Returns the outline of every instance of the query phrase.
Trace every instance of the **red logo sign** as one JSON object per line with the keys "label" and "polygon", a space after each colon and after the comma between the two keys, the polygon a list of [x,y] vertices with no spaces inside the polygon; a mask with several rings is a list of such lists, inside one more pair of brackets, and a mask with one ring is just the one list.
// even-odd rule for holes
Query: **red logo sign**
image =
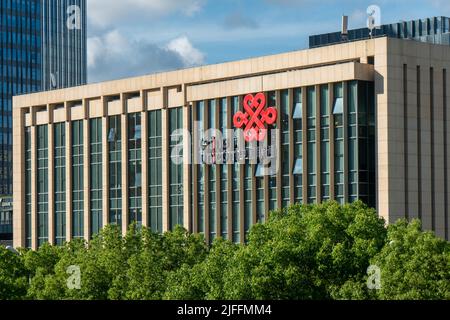
{"label": "red logo sign", "polygon": [[266,110],[266,96],[262,93],[258,93],[255,97],[251,93],[245,97],[243,102],[244,112],[239,111],[234,116],[233,122],[235,127],[240,129],[244,128],[244,134],[246,142],[259,141],[263,141],[267,134],[266,124],[271,125],[275,123],[277,119],[277,110],[273,107],[268,107]]}

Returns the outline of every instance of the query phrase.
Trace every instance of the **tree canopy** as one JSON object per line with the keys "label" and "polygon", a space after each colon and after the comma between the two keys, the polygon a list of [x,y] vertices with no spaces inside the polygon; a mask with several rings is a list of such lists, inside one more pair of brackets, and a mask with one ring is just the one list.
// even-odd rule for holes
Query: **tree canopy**
{"label": "tree canopy", "polygon": [[[76,240],[59,247],[45,245],[36,251],[22,249],[16,254],[0,247],[0,299],[99,300],[149,300],[172,299],[194,300],[237,299],[401,299],[450,299],[450,244],[431,233],[421,231],[420,221],[401,221],[387,227],[377,213],[360,202],[346,205],[330,202],[317,205],[296,205],[271,213],[266,223],[253,226],[248,236],[248,244],[239,245],[217,238],[211,246],[207,246],[202,235],[194,235],[179,227],[162,235],[132,225],[124,238],[118,226],[108,226],[90,241]],[[369,288],[370,267],[379,270],[379,288]],[[78,276],[80,281],[71,283]]]}

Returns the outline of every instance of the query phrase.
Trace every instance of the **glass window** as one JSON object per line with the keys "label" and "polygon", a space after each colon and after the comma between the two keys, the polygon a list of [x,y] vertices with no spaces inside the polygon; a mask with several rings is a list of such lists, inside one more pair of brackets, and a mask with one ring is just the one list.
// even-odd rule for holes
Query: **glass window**
{"label": "glass window", "polygon": [[102,118],[96,118],[94,119],[90,119],[90,136],[89,134],[90,142],[90,202],[91,236],[99,233],[103,226],[102,214],[103,210],[102,205],[103,184],[102,163]]}
{"label": "glass window", "polygon": [[[208,145],[208,154],[207,156],[209,160],[207,165],[208,171],[208,179],[209,177],[208,185],[209,197],[208,195],[209,209],[209,238],[211,242],[216,238],[218,232],[216,229],[217,226],[216,221],[217,204],[216,197],[216,187],[217,173],[216,166],[214,163],[213,147],[211,145],[215,140],[216,138],[214,134],[207,136],[208,141],[210,141],[210,145]],[[208,100],[208,129],[212,129],[216,128],[216,111],[217,107],[216,100]]]}
{"label": "glass window", "polygon": [[84,167],[84,143],[83,139],[84,135],[83,126],[83,120],[72,121],[72,219],[73,223],[72,228],[72,235],[74,239],[82,239],[84,236]]}
{"label": "glass window", "polygon": [[316,169],[317,156],[316,125],[316,92],[315,87],[308,87],[307,92],[308,118],[308,135],[307,156],[308,186],[308,203],[312,203],[316,202],[317,198],[317,193],[316,189],[317,183],[317,167]]}
{"label": "glass window", "polygon": [[163,233],[162,226],[162,127],[161,110],[157,110],[155,111],[150,111],[148,116],[149,120],[148,122],[149,142],[149,162],[148,166],[149,170],[148,176],[149,184],[149,222],[151,230],[154,232]]}
{"label": "glass window", "polygon": [[48,241],[48,172],[48,125],[37,126],[37,196],[38,200],[37,204],[38,226],[38,246],[41,246]]}
{"label": "glass window", "polygon": [[55,168],[54,175],[54,191],[55,195],[54,199],[55,213],[55,243],[60,246],[63,245],[66,239],[66,163],[66,150],[65,123],[58,123],[54,125],[54,164]]}
{"label": "glass window", "polygon": [[259,164],[256,166],[255,177],[264,177],[265,168],[263,164]]}
{"label": "glass window", "polygon": [[343,114],[344,110],[343,103],[343,98],[335,98],[334,106],[333,110],[333,114]]}
{"label": "glass window", "polygon": [[[297,159],[296,163],[303,158],[303,130],[302,115],[303,111],[302,104],[302,89],[294,89],[294,104],[296,105],[296,111],[294,111],[294,116],[297,111],[298,117],[294,117],[294,122],[293,120],[294,128],[294,158]],[[297,174],[294,175],[294,198],[296,203],[301,203],[303,200],[303,173],[300,169]],[[298,170],[298,162],[296,166]],[[299,107],[302,110],[297,110]],[[301,166],[303,167],[302,161]]]}
{"label": "glass window", "polygon": [[282,159],[286,159],[286,161],[282,161],[281,167],[282,175],[282,207],[284,208],[289,206],[291,201],[290,198],[290,165],[288,159],[290,159],[290,136],[289,119],[290,111],[291,107],[289,101],[290,101],[289,92],[288,90],[282,90],[280,94],[281,96],[281,108],[284,120],[281,125],[282,127],[282,135],[281,139],[282,143],[281,149]]}
{"label": "glass window", "polygon": [[169,166],[169,189],[170,205],[169,203],[170,211],[170,225],[172,231],[176,225],[184,226],[184,209],[183,186],[183,165],[176,162],[175,156],[183,156],[182,150],[183,136],[177,130],[183,128],[183,108],[171,108],[169,111],[169,117],[170,121],[169,126],[170,135],[169,150],[171,157],[171,162]]}
{"label": "glass window", "polygon": [[109,153],[109,223],[121,226],[122,224],[122,168],[121,170],[122,162],[122,140],[121,119],[121,115],[109,117],[108,121],[109,131],[108,147]]}
{"label": "glass window", "polygon": [[293,115],[293,119],[302,119],[303,115],[303,111],[302,102],[299,102],[295,104],[294,114]]}
{"label": "glass window", "polygon": [[329,112],[330,114],[329,93],[329,85],[322,85],[321,88],[321,126],[322,124],[321,133],[321,179],[321,191],[322,201],[326,201],[330,199],[330,192],[329,194],[330,186],[329,187],[330,180],[330,127],[330,119]]}
{"label": "glass window", "polygon": [[116,128],[112,128],[109,130],[108,141],[109,142],[114,142],[118,139],[117,138]]}
{"label": "glass window", "polygon": [[[228,204],[231,199],[230,195],[228,193],[228,167],[226,157],[223,157],[224,161],[220,168],[220,175],[221,179],[220,184],[220,192],[221,200],[220,207],[221,211],[220,213],[221,219],[220,223],[221,227],[221,235],[223,239],[227,239],[229,233],[228,228]],[[222,138],[224,142],[225,138],[225,131],[228,127],[228,107],[227,100],[228,99],[224,98],[219,100],[219,111],[220,111],[218,115],[219,119],[219,128],[222,133]],[[227,143],[223,143],[223,152],[226,152]]]}
{"label": "glass window", "polygon": [[136,222],[138,226],[142,226],[142,181],[141,177],[142,173],[142,162],[141,125],[141,113],[134,113],[128,115],[128,180],[129,186],[128,190],[129,194],[129,220],[130,224]]}
{"label": "glass window", "polygon": [[295,163],[295,165],[293,173],[295,175],[302,175],[303,173],[303,159],[297,159]]}

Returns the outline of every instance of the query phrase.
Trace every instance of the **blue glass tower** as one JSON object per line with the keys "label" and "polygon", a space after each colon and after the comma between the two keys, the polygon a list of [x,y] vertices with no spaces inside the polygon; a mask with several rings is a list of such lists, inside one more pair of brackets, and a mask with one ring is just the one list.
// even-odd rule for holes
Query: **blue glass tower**
{"label": "blue glass tower", "polygon": [[0,40],[1,44],[0,55],[0,196],[12,195],[12,96],[44,90],[49,90],[85,84],[87,80],[86,19],[86,0],[0,0]]}
{"label": "blue glass tower", "polygon": [[0,74],[1,78],[0,97],[0,195],[12,195],[12,96],[36,91],[56,89],[86,84],[86,0],[1,0],[0,5],[1,44],[0,61]]}

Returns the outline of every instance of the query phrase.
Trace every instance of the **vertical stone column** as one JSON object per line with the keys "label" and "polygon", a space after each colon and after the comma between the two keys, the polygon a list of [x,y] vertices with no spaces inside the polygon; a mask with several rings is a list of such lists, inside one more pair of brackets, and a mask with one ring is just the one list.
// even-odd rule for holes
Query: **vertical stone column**
{"label": "vertical stone column", "polygon": [[122,151],[121,159],[122,179],[122,233],[125,235],[127,232],[129,225],[129,206],[128,189],[129,189],[128,168],[128,120],[126,104],[124,94],[121,94],[122,111],[121,118],[121,129]]}
{"label": "vertical stone column", "polygon": [[84,115],[83,124],[83,175],[84,199],[83,204],[84,226],[84,239],[88,242],[91,238],[91,231],[90,192],[91,188],[90,173],[90,131],[89,108],[89,101],[84,99],[83,102]]}
{"label": "vertical stone column", "polygon": [[163,232],[169,231],[170,225],[170,218],[169,216],[170,212],[169,208],[170,204],[169,198],[170,200],[169,171],[170,160],[169,157],[169,142],[170,138],[168,122],[168,109],[164,108],[161,115],[162,121],[162,190],[163,190],[162,194],[163,200],[162,199],[163,206],[162,210],[163,222]]}
{"label": "vertical stone column", "polygon": [[25,167],[25,117],[24,110],[19,108],[13,108],[13,144],[14,142],[13,155],[14,160],[13,165],[13,200],[13,209],[14,213],[13,218],[13,225],[14,247],[25,247],[26,243],[25,234],[26,225],[25,220],[25,192],[26,188]]}
{"label": "vertical stone column", "polygon": [[31,168],[32,172],[31,179],[31,204],[31,235],[32,239],[31,242],[31,246],[33,250],[37,250],[38,246],[38,223],[37,188],[37,129],[35,121],[35,112],[36,111],[32,110],[32,115],[31,140]]}
{"label": "vertical stone column", "polygon": [[278,89],[276,92],[276,109],[278,110],[277,125],[278,132],[276,141],[277,145],[276,146],[277,168],[278,170],[276,174],[277,194],[277,205],[280,210],[282,207],[282,124],[281,117],[282,119],[281,100],[281,93]]}
{"label": "vertical stone column", "polygon": [[109,134],[108,127],[109,122],[107,104],[104,97],[101,97],[101,103],[103,108],[102,127],[102,178],[103,176],[102,184],[103,188],[102,193],[102,215],[103,227],[106,227],[109,223],[109,143],[108,138]]}
{"label": "vertical stone column", "polygon": [[330,104],[329,102],[330,125],[329,135],[330,143],[330,160],[329,158],[330,164],[330,201],[335,200],[335,174],[336,176],[335,169],[335,130],[334,113],[333,115],[334,109],[334,85],[329,83],[329,98]]}
{"label": "vertical stone column", "polygon": [[73,225],[72,212],[73,208],[72,197],[72,139],[72,130],[70,106],[66,103],[65,107],[67,115],[67,121],[65,124],[65,129],[66,133],[65,138],[66,139],[65,144],[66,148],[65,152],[66,156],[66,218],[66,241],[69,242],[73,239],[72,234]]}
{"label": "vertical stone column", "polygon": [[48,128],[48,240],[49,244],[54,245],[55,241],[55,208],[54,189],[55,191],[54,180],[55,167],[54,158],[54,134],[53,113],[53,109],[50,105],[47,107],[48,113],[48,117],[49,121]]}
{"label": "vertical stone column", "polygon": [[[223,164],[228,166],[227,179],[228,182],[227,187],[227,193],[228,197],[227,206],[228,221],[227,232],[229,241],[233,241],[233,175],[234,165],[226,163],[228,164]],[[232,119],[233,118],[231,104],[231,98],[227,96],[227,115],[229,115],[227,118],[227,128],[229,129],[233,128]],[[228,148],[234,148],[232,141],[228,141]],[[231,150],[227,149],[227,150],[228,153]]]}
{"label": "vertical stone column", "polygon": [[302,134],[303,142],[302,140],[303,166],[303,173],[302,180],[303,187],[302,185],[303,196],[302,196],[304,204],[308,203],[308,121],[307,117],[308,117],[307,109],[308,109],[307,103],[308,87],[302,87],[302,107],[303,105],[302,112]]}
{"label": "vertical stone column", "polygon": [[[190,126],[190,116],[192,111],[191,109],[192,107],[186,101],[183,110],[183,128],[185,132],[183,138],[183,205],[183,214],[184,228],[189,231],[193,233],[193,223],[191,213],[191,201],[190,197],[191,193],[191,165],[190,165],[192,157],[191,152],[192,137],[188,133]],[[186,87],[184,90],[186,91]]]}
{"label": "vertical stone column", "polygon": [[348,82],[344,82],[343,87],[343,97],[344,111],[343,115],[344,139],[344,203],[348,202],[349,198],[349,175],[348,162],[349,158],[348,141],[349,141],[348,126]]}
{"label": "vertical stone column", "polygon": [[[289,185],[290,203],[293,204],[295,203],[295,178],[293,174],[296,159],[295,158],[295,145],[294,138],[295,140],[294,127],[294,121],[293,117],[295,109],[294,102],[294,90],[290,88],[288,92],[289,98],[289,155]],[[286,159],[283,160],[286,161]]]}

